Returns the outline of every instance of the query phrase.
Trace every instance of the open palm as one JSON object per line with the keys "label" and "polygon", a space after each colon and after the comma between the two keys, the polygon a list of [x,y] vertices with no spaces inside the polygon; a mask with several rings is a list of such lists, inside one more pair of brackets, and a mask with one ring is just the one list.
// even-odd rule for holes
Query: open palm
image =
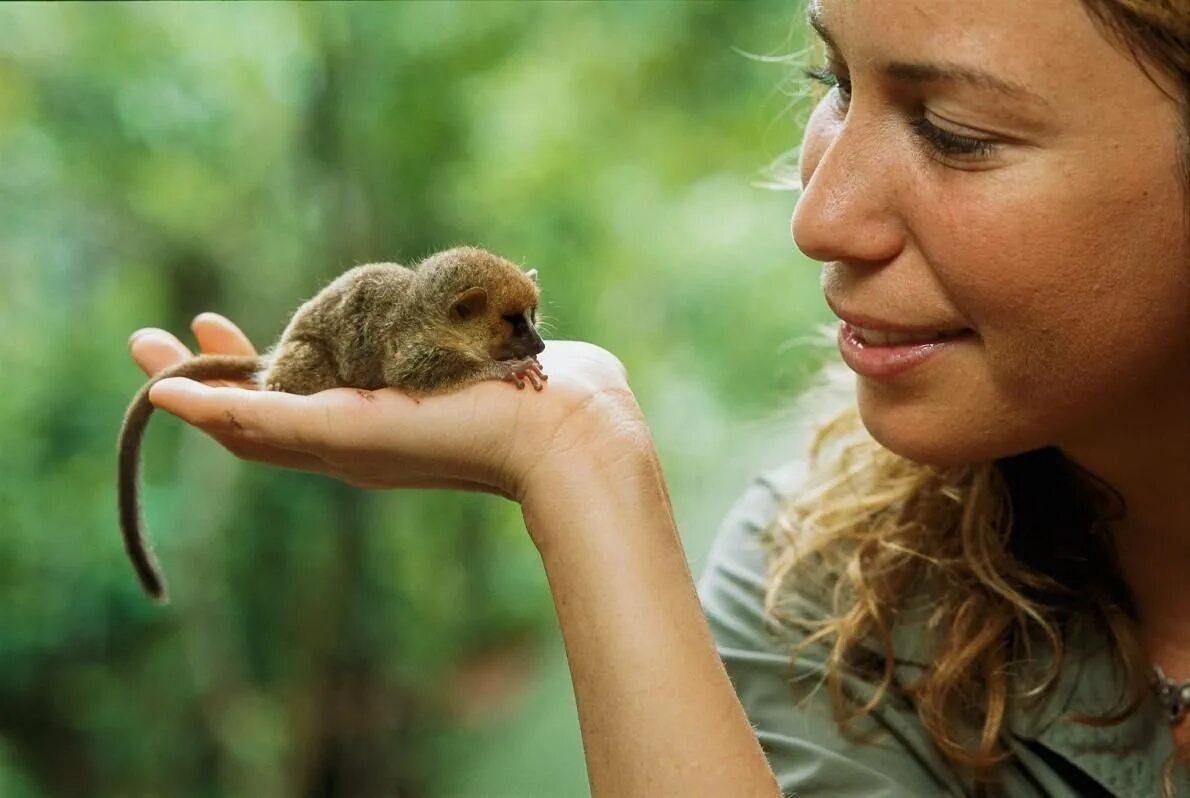
{"label": "open palm", "polygon": [[[607,351],[584,342],[550,341],[539,358],[549,379],[544,391],[519,390],[509,382],[485,381],[448,394],[414,399],[396,389],[369,391],[344,387],[306,396],[254,390],[251,386],[226,383],[206,385],[178,378],[161,381],[151,392],[153,404],[206,431],[239,457],[285,467],[320,472],[362,487],[438,487],[485,491],[521,501],[528,490],[539,469],[563,467],[567,457],[582,457],[583,447],[596,445],[609,429],[632,434],[647,433],[621,363]],[[149,376],[194,355],[179,339],[164,330],[149,328],[136,332],[129,343],[133,358]],[[221,315],[204,313],[192,325],[201,353],[255,354],[255,348],[239,328]]]}

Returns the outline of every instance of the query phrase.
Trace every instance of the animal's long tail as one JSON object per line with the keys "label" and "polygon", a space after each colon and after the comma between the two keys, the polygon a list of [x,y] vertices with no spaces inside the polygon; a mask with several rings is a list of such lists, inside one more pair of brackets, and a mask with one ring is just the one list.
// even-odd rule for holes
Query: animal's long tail
{"label": "animal's long tail", "polygon": [[167,595],[159,565],[147,541],[141,516],[139,493],[140,448],[145,428],[154,408],[147,397],[151,388],[159,380],[169,377],[185,377],[197,380],[250,380],[262,365],[262,358],[255,356],[201,355],[155,374],[137,393],[126,412],[120,432],[118,452],[118,498],[119,518],[126,551],[147,594],[157,603],[166,603]]}

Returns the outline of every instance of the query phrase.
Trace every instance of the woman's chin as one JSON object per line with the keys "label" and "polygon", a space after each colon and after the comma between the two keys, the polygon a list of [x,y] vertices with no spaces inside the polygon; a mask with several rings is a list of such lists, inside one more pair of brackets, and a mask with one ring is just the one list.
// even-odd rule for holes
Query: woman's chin
{"label": "woman's chin", "polygon": [[864,400],[861,390],[859,405],[861,419],[869,434],[885,448],[904,458],[923,464],[946,467],[989,461],[1031,448],[1026,445],[1017,446],[1003,428],[997,429],[997,425],[972,421],[972,415],[950,403],[903,402],[891,403]]}

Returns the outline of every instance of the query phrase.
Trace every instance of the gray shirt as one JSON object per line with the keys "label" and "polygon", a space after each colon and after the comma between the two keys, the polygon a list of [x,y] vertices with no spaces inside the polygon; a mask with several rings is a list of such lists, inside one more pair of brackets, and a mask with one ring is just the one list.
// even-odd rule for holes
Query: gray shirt
{"label": "gray shirt", "polygon": [[[792,661],[788,645],[767,632],[763,616],[764,559],[757,535],[776,516],[781,498],[798,489],[805,477],[805,464],[794,463],[756,479],[721,524],[697,589],[720,654],[784,795],[923,797],[977,795],[972,783],[960,775],[935,746],[907,698],[890,693],[858,729],[877,733],[873,742],[857,743],[845,737],[835,724],[826,687],[793,693],[791,677],[800,685],[817,683],[824,672],[827,646],[814,645]],[[1089,626],[1070,633],[1060,676],[1048,703],[1030,713],[1009,712],[1004,737],[1012,757],[1002,765],[1003,781],[991,794],[1014,796],[1110,796],[1152,798],[1160,795],[1163,768],[1175,744],[1169,726],[1155,697],[1119,724],[1097,728],[1064,717],[1071,713],[1100,714],[1115,706],[1120,686],[1109,659],[1105,630]],[[909,685],[930,663],[921,632],[910,624],[900,624],[893,630],[896,682]],[[1173,770],[1176,796],[1190,796],[1190,780],[1183,766]],[[863,700],[872,694],[872,685],[851,679],[847,687]],[[822,613],[822,607],[802,606],[798,610]]]}

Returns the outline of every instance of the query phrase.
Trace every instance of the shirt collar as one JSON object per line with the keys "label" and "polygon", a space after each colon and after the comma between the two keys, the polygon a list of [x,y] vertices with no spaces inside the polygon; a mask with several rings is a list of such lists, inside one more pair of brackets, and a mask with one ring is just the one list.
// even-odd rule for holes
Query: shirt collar
{"label": "shirt collar", "polygon": [[[1036,742],[1055,752],[1087,774],[1116,796],[1159,796],[1164,770],[1174,750],[1173,737],[1162,709],[1150,692],[1135,711],[1114,725],[1098,726],[1078,722],[1070,716],[1084,715],[1095,716],[1119,712],[1123,675],[1115,663],[1108,634],[1098,625],[1087,621],[1073,624],[1065,635],[1063,660],[1054,686],[1043,703],[1023,704],[1014,701],[1008,708],[1005,725],[1008,734],[1019,740]],[[931,663],[928,635],[923,633],[925,607],[903,615],[893,631],[897,676],[901,684],[912,684]],[[1190,781],[1184,767],[1173,768],[1177,795],[1190,794]],[[1038,662],[1050,662],[1053,653],[1048,641],[1037,645]]]}
{"label": "shirt collar", "polygon": [[[1110,636],[1100,625],[1085,621],[1073,626],[1065,635],[1063,661],[1053,695],[1041,711],[1015,707],[1010,711],[1007,723],[1012,734],[1021,739],[1034,740],[1064,757],[1117,796],[1160,796],[1164,770],[1174,753],[1173,737],[1165,715],[1152,692],[1147,692],[1137,709],[1118,722],[1107,726],[1095,726],[1074,720],[1071,716],[1084,715],[1096,716],[1119,712],[1126,704],[1124,675],[1113,654]],[[1184,768],[1178,767],[1173,770],[1179,794],[1190,787]]]}

